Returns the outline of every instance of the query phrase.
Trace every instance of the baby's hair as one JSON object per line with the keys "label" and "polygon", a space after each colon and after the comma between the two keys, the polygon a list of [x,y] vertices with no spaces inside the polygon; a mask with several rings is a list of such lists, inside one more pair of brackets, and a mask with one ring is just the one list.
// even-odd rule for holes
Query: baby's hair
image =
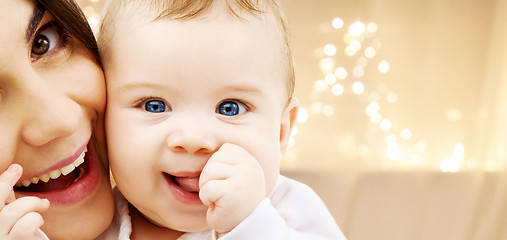
{"label": "baby's hair", "polygon": [[[154,21],[162,19],[185,20],[198,18],[209,9],[216,0],[111,0],[106,5],[101,24],[98,37],[99,50],[103,58],[107,58],[107,56],[114,33],[115,23],[125,20],[131,16],[138,14],[145,14],[145,17],[149,17]],[[221,0],[226,2],[226,5],[230,13],[242,20],[241,12],[245,11],[252,15],[256,16],[265,12],[269,9],[271,9],[276,19],[276,29],[280,31],[283,42],[281,49],[284,63],[284,78],[288,79],[286,84],[288,96],[287,105],[290,100],[294,91],[295,80],[294,67],[291,50],[289,43],[289,37],[287,21],[285,14],[278,0]],[[128,14],[125,14],[128,6]]]}

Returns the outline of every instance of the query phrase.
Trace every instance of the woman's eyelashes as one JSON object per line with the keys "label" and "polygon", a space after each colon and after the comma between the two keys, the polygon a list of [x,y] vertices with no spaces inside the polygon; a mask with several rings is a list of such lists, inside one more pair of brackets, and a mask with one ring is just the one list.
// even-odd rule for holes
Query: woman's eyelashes
{"label": "woman's eyelashes", "polygon": [[219,114],[227,116],[236,116],[242,114],[247,111],[248,111],[248,109],[247,105],[237,100],[227,100],[220,103],[215,111]]}
{"label": "woman's eyelashes", "polygon": [[34,36],[31,45],[31,51],[30,55],[33,62],[47,55],[51,55],[60,51],[64,50],[67,46],[70,35],[58,24],[50,22],[45,25],[38,30]]}

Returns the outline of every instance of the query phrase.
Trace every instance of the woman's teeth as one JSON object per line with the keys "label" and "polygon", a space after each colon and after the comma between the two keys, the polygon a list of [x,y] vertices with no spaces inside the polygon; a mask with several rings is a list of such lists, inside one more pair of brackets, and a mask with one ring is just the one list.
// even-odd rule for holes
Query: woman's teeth
{"label": "woman's teeth", "polygon": [[22,181],[21,183],[18,183],[14,186],[18,187],[22,187],[20,186],[28,187],[31,183],[36,184],[41,180],[46,183],[51,179],[56,179],[62,175],[62,174],[65,176],[72,172],[77,167],[84,163],[84,158],[85,154],[87,151],[86,147],[85,149],[77,159],[73,162],[59,169],[54,170],[48,173]]}

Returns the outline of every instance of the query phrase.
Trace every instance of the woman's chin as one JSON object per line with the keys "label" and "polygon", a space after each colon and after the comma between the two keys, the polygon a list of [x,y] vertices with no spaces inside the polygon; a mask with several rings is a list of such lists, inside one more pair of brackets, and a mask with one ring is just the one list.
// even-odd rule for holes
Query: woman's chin
{"label": "woman's chin", "polygon": [[114,201],[109,180],[106,176],[101,176],[95,190],[89,195],[81,201],[70,205],[66,204],[52,205],[42,216],[45,222],[41,229],[47,234],[50,239],[75,239],[77,236],[80,239],[94,239],[107,229],[111,223],[114,213]]}

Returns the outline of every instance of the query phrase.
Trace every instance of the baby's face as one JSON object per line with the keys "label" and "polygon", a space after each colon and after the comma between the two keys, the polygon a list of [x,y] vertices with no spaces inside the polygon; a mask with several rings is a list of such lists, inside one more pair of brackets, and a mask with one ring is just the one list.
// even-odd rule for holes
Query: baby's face
{"label": "baby's face", "polygon": [[208,229],[205,218],[207,209],[200,201],[198,195],[199,176],[211,155],[225,143],[233,143],[247,150],[260,164],[265,176],[267,193],[271,191],[276,183],[284,138],[280,135],[282,119],[286,104],[285,82],[282,78],[278,43],[272,29],[259,20],[245,21],[220,17],[216,19],[181,21],[162,20],[145,24],[137,24],[118,29],[111,44],[112,48],[106,63],[106,72],[108,97],[107,110],[107,135],[111,168],[118,186],[127,199],[148,218],[159,225],[182,231],[200,231]]}

